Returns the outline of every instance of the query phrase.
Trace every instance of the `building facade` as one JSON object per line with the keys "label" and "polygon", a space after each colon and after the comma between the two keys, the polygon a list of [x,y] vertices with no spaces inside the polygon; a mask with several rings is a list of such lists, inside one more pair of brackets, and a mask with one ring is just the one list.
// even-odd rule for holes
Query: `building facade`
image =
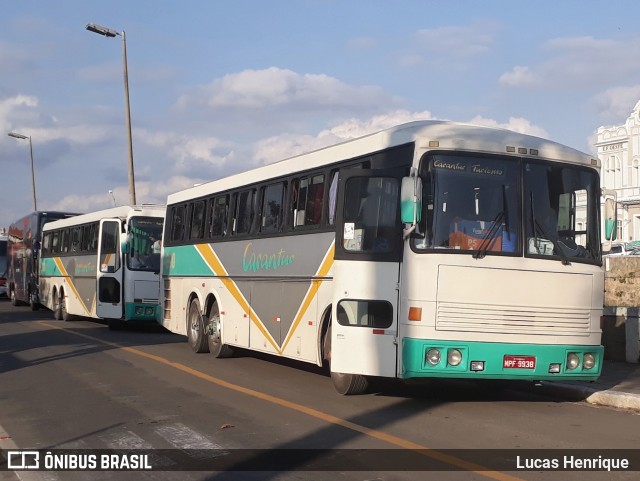
{"label": "building facade", "polygon": [[598,156],[602,164],[601,179],[603,189],[613,190],[617,193],[618,209],[618,232],[617,239],[624,242],[640,240],[640,100],[623,125],[598,128],[596,145]]}

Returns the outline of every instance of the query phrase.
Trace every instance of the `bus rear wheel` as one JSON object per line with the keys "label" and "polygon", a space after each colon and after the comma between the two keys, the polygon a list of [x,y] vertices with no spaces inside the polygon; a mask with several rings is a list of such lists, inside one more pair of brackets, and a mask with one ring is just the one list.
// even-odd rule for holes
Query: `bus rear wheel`
{"label": "bus rear wheel", "polygon": [[29,298],[29,304],[31,311],[35,311],[39,310],[40,306],[38,299],[38,297],[36,293],[30,290],[28,298]]}
{"label": "bus rear wheel", "polygon": [[53,318],[56,320],[61,320],[62,318],[62,314],[60,298],[57,292],[56,293],[55,289],[52,295],[53,303]]}
{"label": "bus rear wheel", "polygon": [[70,321],[72,320],[72,316],[68,313],[66,306],[66,300],[63,292],[62,291],[59,300],[60,298],[60,307],[61,319],[66,322]]}
{"label": "bus rear wheel", "polygon": [[187,319],[187,333],[188,341],[193,351],[197,353],[209,352],[209,347],[206,334],[205,333],[205,326],[203,317],[200,313],[200,305],[198,299],[193,299],[190,304],[189,309],[189,313]]}
{"label": "bus rear wheel", "polygon": [[20,304],[20,303],[17,299],[15,291],[15,289],[10,289],[10,297],[12,306],[19,306]]}
{"label": "bus rear wheel", "polygon": [[232,347],[222,343],[222,333],[220,316],[215,305],[210,316],[207,333],[207,337],[209,350],[216,358],[227,358],[233,356],[234,352]]}

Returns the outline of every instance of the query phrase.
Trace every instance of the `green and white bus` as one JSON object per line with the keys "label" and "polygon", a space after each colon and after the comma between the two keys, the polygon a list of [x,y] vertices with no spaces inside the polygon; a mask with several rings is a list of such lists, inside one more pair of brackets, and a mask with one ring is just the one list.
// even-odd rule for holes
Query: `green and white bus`
{"label": "green and white bus", "polygon": [[125,323],[156,322],[159,303],[160,253],[165,207],[154,205],[122,206],[96,212],[84,214],[46,224],[43,229],[42,246],[40,260],[40,296],[42,304],[52,310],[56,319],[70,320],[73,315],[107,320],[111,328],[120,327]]}
{"label": "green and white bus", "polygon": [[603,302],[603,273],[601,267],[599,161],[584,153],[544,139],[500,129],[437,121],[421,121],[406,124],[168,195],[162,258],[162,325],[173,332],[185,335],[195,352],[211,351],[217,358],[232,355],[234,348],[245,348],[321,365],[327,362],[337,391],[346,395],[365,391],[370,376],[406,379],[434,377],[447,378],[545,380],[596,380],[601,372],[603,351],[600,324]]}

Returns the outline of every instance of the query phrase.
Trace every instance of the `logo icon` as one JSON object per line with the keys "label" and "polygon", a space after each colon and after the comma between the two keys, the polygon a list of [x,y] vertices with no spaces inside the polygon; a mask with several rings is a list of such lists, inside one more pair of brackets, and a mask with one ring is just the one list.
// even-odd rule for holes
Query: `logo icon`
{"label": "logo icon", "polygon": [[8,470],[24,470],[39,469],[39,459],[40,453],[37,451],[8,451]]}

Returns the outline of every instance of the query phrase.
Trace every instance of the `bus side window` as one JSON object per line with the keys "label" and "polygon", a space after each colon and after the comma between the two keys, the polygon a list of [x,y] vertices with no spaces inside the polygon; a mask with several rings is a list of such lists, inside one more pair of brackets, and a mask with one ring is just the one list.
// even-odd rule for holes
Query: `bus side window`
{"label": "bus side window", "polygon": [[71,229],[71,238],[70,251],[73,252],[78,252],[80,251],[80,247],[82,234],[82,228],[78,226]]}
{"label": "bus side window", "polygon": [[185,226],[185,205],[180,205],[172,207],[172,216],[171,237],[171,241],[180,241],[183,239]]}
{"label": "bus side window", "polygon": [[331,184],[329,189],[328,212],[328,217],[327,215],[329,225],[334,225],[335,219],[336,204],[338,183],[338,171],[336,170],[331,173]]}
{"label": "bus side window", "polygon": [[56,254],[60,252],[59,247],[59,240],[60,232],[58,231],[53,231],[52,235],[51,250],[52,253]]}
{"label": "bus side window", "polygon": [[209,216],[209,238],[224,236],[227,234],[227,229],[229,209],[229,195],[224,195],[222,196],[216,197],[209,200],[209,210],[208,208]]}
{"label": "bus side window", "polygon": [[281,223],[283,207],[283,194],[285,190],[285,183],[279,183],[277,184],[273,184],[263,188],[263,195],[261,213],[261,222],[260,231],[268,233],[279,232],[281,229]]}
{"label": "bus side window", "polygon": [[204,201],[197,201],[192,205],[191,214],[190,232],[189,239],[196,240],[202,238],[204,233],[204,213],[205,205]]}
{"label": "bus side window", "polygon": [[245,234],[249,233],[252,225],[253,215],[253,201],[255,189],[241,191],[237,196],[234,223],[234,234]]}
{"label": "bus side window", "polygon": [[312,225],[320,225],[322,218],[324,195],[324,174],[318,174],[312,176],[304,177],[293,181],[292,199],[293,219],[293,224],[294,228],[301,226]]}
{"label": "bus side window", "polygon": [[298,205],[300,190],[300,183],[299,179],[294,179],[291,184],[291,199],[289,204],[290,208],[290,213],[292,221],[292,225],[294,229],[297,225],[297,219]]}
{"label": "bus side window", "polygon": [[51,241],[51,232],[48,232],[43,235],[42,256],[43,257],[47,256],[49,254]]}

